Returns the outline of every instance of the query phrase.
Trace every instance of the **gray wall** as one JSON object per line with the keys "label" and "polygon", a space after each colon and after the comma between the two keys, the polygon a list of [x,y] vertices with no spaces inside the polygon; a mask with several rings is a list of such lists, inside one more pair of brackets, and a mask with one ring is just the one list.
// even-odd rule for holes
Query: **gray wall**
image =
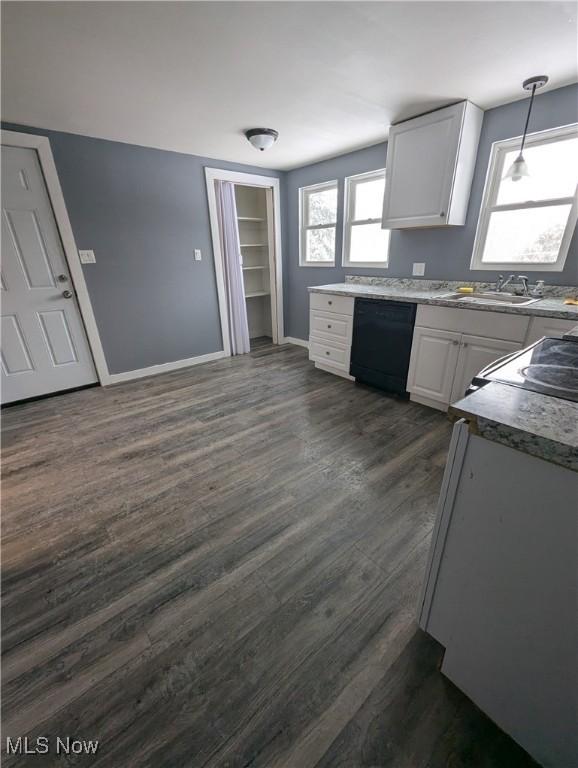
{"label": "gray wall", "polygon": [[[299,267],[298,192],[300,187],[332,179],[339,180],[339,199],[336,253],[338,265],[341,260],[344,180],[346,176],[385,167],[387,143],[381,144],[287,172],[285,182],[286,220],[284,260],[285,306],[285,335],[306,339],[308,335],[308,286],[342,282],[346,273],[395,277],[411,277],[413,262],[426,262],[425,277],[433,279],[478,280],[493,279],[495,273],[487,271],[471,271],[469,267],[491,146],[492,142],[518,135],[522,130],[528,103],[524,99],[485,112],[466,224],[462,227],[391,232],[389,269],[360,269],[336,267]],[[537,131],[578,121],[578,85],[573,85],[536,96],[530,130]],[[575,232],[564,270],[559,273],[545,273],[531,272],[532,279],[544,279],[551,284],[578,284],[578,236]]]}
{"label": "gray wall", "polygon": [[[206,354],[222,349],[222,342],[204,172],[205,167],[216,167],[280,177],[277,172],[189,155],[3,123],[4,128],[43,135],[49,138],[78,249],[95,250],[96,264],[82,266],[110,372],[117,373]],[[194,248],[202,249],[202,262],[194,262]]]}
{"label": "gray wall", "polygon": [[[345,271],[340,265],[332,268],[299,267],[298,187],[337,178],[340,186],[337,238],[337,261],[341,258],[344,177],[385,166],[386,143],[284,173],[183,154],[4,123],[5,128],[49,136],[78,248],[95,250],[97,263],[83,268],[110,372],[117,373],[219,351],[222,344],[204,173],[206,166],[253,172],[280,178],[283,243],[285,334],[301,338],[308,338],[308,286],[344,281]],[[410,276],[413,261],[426,262],[426,277],[442,279],[488,279],[492,272],[471,272],[469,266],[491,142],[520,134],[528,102],[524,100],[486,111],[467,218],[465,227],[392,232],[389,269],[363,270],[348,268],[347,273],[399,277]],[[578,121],[578,85],[574,85],[537,96],[532,118],[531,130],[539,130]],[[532,273],[533,279],[544,278],[547,283],[578,284],[578,235],[574,235],[564,273]],[[201,248],[204,260],[195,263],[192,250]]]}

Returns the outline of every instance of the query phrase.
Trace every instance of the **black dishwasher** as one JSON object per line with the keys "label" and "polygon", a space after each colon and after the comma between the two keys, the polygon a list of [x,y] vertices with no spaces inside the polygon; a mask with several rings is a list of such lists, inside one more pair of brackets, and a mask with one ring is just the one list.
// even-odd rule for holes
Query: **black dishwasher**
{"label": "black dishwasher", "polygon": [[389,392],[407,396],[406,387],[416,310],[416,305],[402,302],[355,298],[350,374],[360,381]]}

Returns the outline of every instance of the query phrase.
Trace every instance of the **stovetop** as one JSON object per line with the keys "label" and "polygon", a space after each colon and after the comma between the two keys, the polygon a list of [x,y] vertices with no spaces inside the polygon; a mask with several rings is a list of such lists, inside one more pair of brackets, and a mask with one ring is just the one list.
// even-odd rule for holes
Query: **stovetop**
{"label": "stovetop", "polygon": [[575,341],[551,338],[546,338],[539,341],[532,346],[510,356],[504,360],[498,361],[487,367],[472,382],[479,385],[492,381],[508,384],[555,397],[578,402],[578,345]]}

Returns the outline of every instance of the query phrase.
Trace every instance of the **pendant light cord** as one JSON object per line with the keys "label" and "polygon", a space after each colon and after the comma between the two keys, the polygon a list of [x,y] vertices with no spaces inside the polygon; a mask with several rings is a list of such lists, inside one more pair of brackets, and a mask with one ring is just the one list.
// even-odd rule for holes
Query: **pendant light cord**
{"label": "pendant light cord", "polygon": [[522,155],[525,144],[526,136],[533,104],[534,97],[537,85],[534,83],[532,87],[532,92],[530,100],[529,107],[527,115],[524,129],[522,142],[520,150],[520,156]]}

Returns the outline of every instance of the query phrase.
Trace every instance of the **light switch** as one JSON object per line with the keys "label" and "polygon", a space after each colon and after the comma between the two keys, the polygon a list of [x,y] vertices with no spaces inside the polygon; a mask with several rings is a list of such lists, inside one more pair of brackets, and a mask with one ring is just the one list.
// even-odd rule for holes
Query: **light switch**
{"label": "light switch", "polygon": [[81,264],[91,264],[96,262],[95,255],[93,250],[79,250],[79,256]]}
{"label": "light switch", "polygon": [[195,261],[201,261],[202,258],[201,251],[200,249],[195,249],[194,251],[194,255]]}
{"label": "light switch", "polygon": [[425,272],[425,263],[413,263],[413,270],[412,272],[413,276],[424,276]]}

